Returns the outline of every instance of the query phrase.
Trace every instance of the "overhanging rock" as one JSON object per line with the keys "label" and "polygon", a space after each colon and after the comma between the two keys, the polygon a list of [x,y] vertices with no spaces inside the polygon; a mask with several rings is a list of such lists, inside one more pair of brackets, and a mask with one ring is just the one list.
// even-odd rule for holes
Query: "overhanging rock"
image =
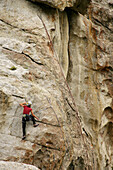
{"label": "overhanging rock", "polygon": [[85,14],[88,6],[90,2],[90,0],[32,0],[30,1],[42,3],[50,6],[54,8],[56,8],[60,10],[61,11],[65,11],[63,10],[67,7],[71,8],[76,11],[80,12],[81,14]]}

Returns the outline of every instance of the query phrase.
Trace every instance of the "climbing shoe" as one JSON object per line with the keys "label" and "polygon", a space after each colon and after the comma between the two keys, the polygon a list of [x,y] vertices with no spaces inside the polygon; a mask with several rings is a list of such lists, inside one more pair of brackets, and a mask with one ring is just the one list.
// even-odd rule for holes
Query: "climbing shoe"
{"label": "climbing shoe", "polygon": [[36,127],[40,124],[35,124],[32,126]]}
{"label": "climbing shoe", "polygon": [[27,137],[25,136],[23,136],[22,139],[23,140]]}

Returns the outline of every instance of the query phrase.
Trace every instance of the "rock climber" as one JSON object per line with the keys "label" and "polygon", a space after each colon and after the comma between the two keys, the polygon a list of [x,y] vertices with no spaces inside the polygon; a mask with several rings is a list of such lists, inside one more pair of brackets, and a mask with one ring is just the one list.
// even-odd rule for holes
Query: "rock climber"
{"label": "rock climber", "polygon": [[[24,109],[23,112],[22,121],[22,125],[23,135],[22,139],[23,141],[26,137],[26,121],[28,121],[32,120],[33,122],[33,126],[36,127],[40,124],[36,124],[35,117],[38,121],[40,119],[34,115],[31,107],[32,103],[30,100],[28,103],[24,102],[25,103],[20,103],[20,107],[21,105]],[[28,114],[31,112],[31,115]]]}

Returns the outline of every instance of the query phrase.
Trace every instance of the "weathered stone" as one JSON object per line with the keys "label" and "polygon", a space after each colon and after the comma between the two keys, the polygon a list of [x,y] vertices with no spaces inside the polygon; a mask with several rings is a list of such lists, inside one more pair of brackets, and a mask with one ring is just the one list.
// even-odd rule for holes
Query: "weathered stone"
{"label": "weathered stone", "polygon": [[[112,135],[113,129],[113,103],[112,98],[113,94],[112,85],[112,69],[113,65],[112,56],[112,1],[104,1],[92,0],[91,4],[88,9],[88,13],[84,16],[79,13],[85,13],[86,9],[85,5],[87,6],[89,1],[39,1],[43,4],[24,0],[18,0],[15,4],[15,0],[2,0],[0,3],[0,160],[17,162],[31,164],[41,169],[60,169],[64,170],[77,169],[100,169],[104,170],[105,168],[112,169],[113,165],[112,158],[112,147],[113,139]],[[32,122],[27,122],[27,126],[26,131],[27,133],[25,142],[21,140],[22,134],[21,120],[22,114],[22,109],[18,104],[28,100],[32,101],[33,112],[40,118],[39,126],[35,128],[32,126]],[[51,5],[51,7],[45,6],[44,4]],[[54,9],[59,8],[61,11]],[[67,83],[65,79],[67,77]]]}
{"label": "weathered stone", "polygon": [[22,169],[27,170],[38,170],[38,168],[34,166],[21,163],[12,162],[0,161],[0,169],[3,170],[16,170],[14,169],[19,170],[24,170]]}
{"label": "weathered stone", "polygon": [[54,8],[56,8],[62,11],[66,8],[66,7],[71,8],[76,11],[81,12],[79,13],[85,14],[87,10],[87,8],[90,2],[90,0],[81,0],[83,1],[79,0],[32,0],[33,2],[37,2],[46,4]]}
{"label": "weathered stone", "polygon": [[[46,9],[33,4],[31,2],[19,0],[16,4],[13,0],[0,2],[0,26],[1,30],[0,35],[0,49],[1,53],[0,58],[0,99],[1,103],[0,116],[1,116],[0,123],[0,131],[1,135],[0,140],[0,159],[7,161],[15,161],[29,164],[33,164],[42,169],[46,168],[49,169],[54,168],[58,169],[62,164],[67,147],[72,147],[71,139],[67,138],[70,136],[68,127],[64,129],[64,123],[66,119],[66,114],[63,108],[58,105],[57,101],[63,105],[63,100],[62,93],[58,85],[59,77],[61,77],[60,69],[57,62],[53,57],[53,53],[49,45],[49,41],[45,30],[43,24],[37,14],[39,8],[39,15],[41,11],[41,16],[52,38],[56,37],[56,43],[58,37],[60,41],[57,48],[61,55],[67,50],[60,50],[61,38],[60,31],[55,33],[55,22],[59,23],[58,28],[60,25],[59,13],[57,14],[56,10],[50,9],[45,13]],[[32,104],[33,111],[40,119],[40,124],[37,128],[32,127],[32,123],[28,122],[26,130],[26,141],[21,141],[22,133],[22,124],[21,120],[22,114],[22,109],[19,105],[19,103],[30,100],[34,103]],[[71,158],[72,156],[69,150],[67,158]],[[68,167],[70,160],[69,160],[66,163]],[[66,147],[65,137],[68,143]],[[68,41],[68,32],[67,34],[66,41]],[[22,12],[20,6],[24,7]],[[62,29],[62,38],[64,34]],[[65,12],[63,16],[66,16]]]}
{"label": "weathered stone", "polygon": [[91,5],[89,8],[89,15],[88,17],[90,20],[87,19],[81,15],[73,12],[69,13],[70,29],[70,39],[69,43],[70,55],[70,65],[68,77],[68,81],[70,85],[72,90],[72,94],[73,94],[78,107],[79,112],[83,120],[86,132],[87,132],[88,136],[92,138],[92,143],[98,155],[98,160],[100,167],[96,164],[96,169],[103,169],[107,166],[110,170],[113,164],[112,159],[112,132],[113,134],[112,121],[113,108],[112,99],[113,94],[112,91],[112,76],[113,62],[112,57],[113,49],[111,35],[112,37],[112,24],[111,20],[113,20],[112,9],[108,7],[108,1],[102,1],[100,5],[100,1],[92,1]]}

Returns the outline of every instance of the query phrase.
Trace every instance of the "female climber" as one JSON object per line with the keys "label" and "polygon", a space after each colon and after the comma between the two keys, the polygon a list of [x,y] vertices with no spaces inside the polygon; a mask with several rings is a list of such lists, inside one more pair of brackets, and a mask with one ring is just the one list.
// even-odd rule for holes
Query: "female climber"
{"label": "female climber", "polygon": [[[35,119],[35,117],[38,121],[40,119],[34,115],[32,110],[31,107],[32,103],[30,100],[28,103],[24,102],[25,103],[20,103],[20,107],[21,105],[24,109],[23,110],[22,125],[23,135],[22,139],[23,141],[26,137],[26,121],[32,120],[33,122],[33,126],[36,127],[40,124],[36,124]],[[31,112],[31,115],[28,114]]]}

